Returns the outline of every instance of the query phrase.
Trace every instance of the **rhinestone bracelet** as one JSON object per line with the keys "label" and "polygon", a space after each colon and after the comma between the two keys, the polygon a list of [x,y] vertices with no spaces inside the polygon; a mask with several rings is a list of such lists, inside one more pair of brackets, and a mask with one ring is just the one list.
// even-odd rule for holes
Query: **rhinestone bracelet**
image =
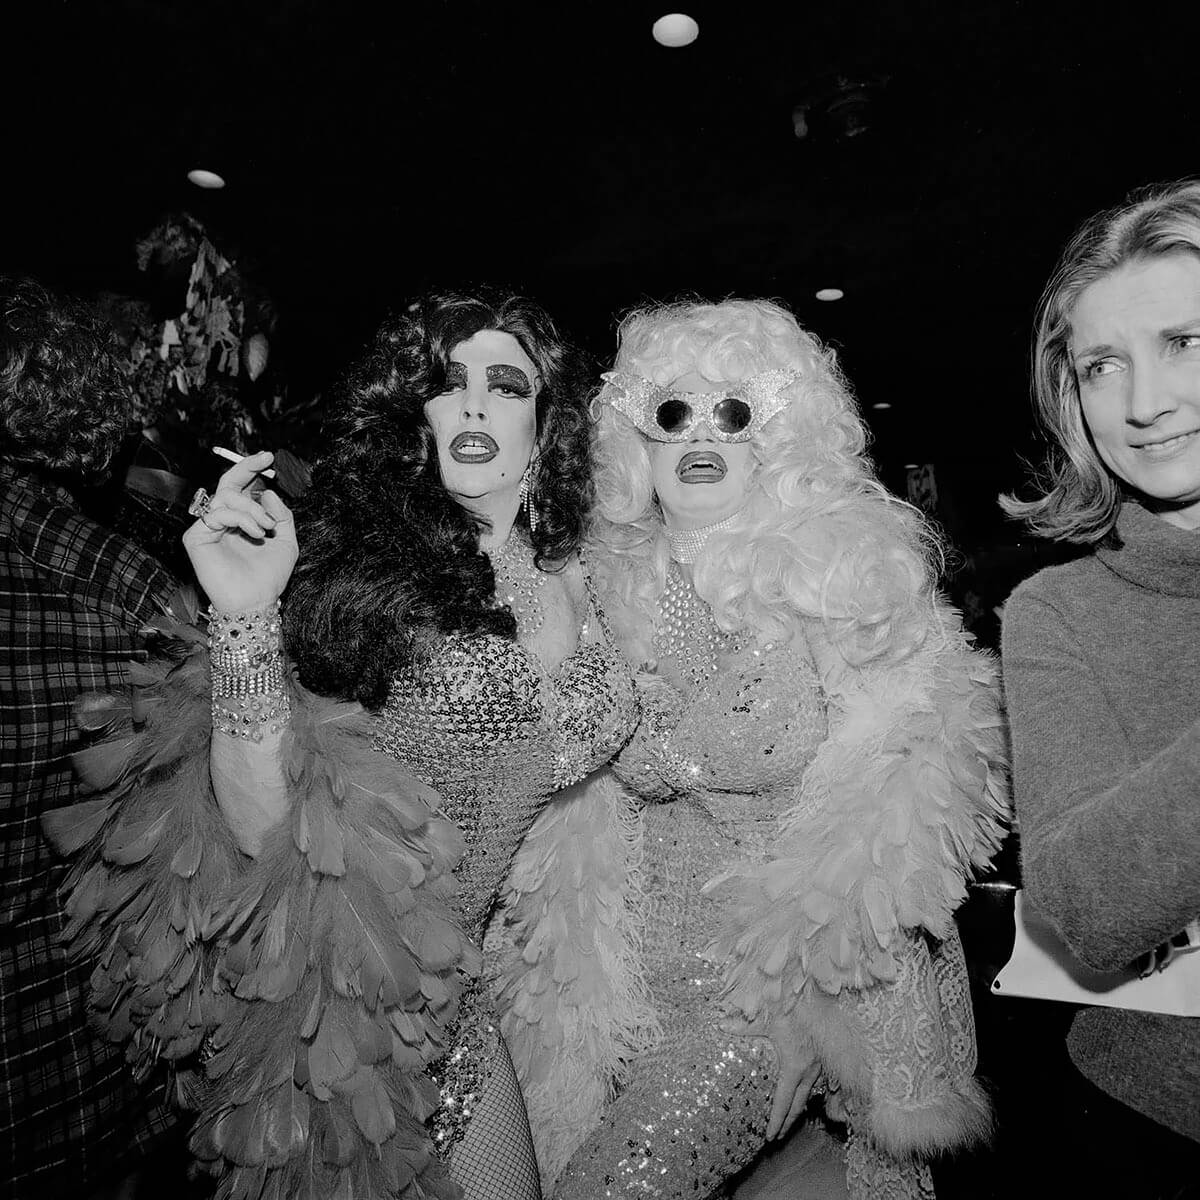
{"label": "rhinestone bracelet", "polygon": [[276,601],[263,610],[229,614],[209,607],[209,645],[212,670],[212,722],[214,731],[257,742],[262,740],[264,728],[278,733],[291,716],[290,700],[285,690],[281,641],[280,604]]}
{"label": "rhinestone bracelet", "polygon": [[212,679],[212,693],[214,697],[244,697],[283,692],[283,659],[277,652],[273,658],[263,664],[245,672],[219,672],[214,668]]}
{"label": "rhinestone bracelet", "polygon": [[264,728],[269,727],[271,732],[279,733],[291,718],[290,698],[285,694],[262,698],[249,700],[244,708],[229,708],[214,699],[212,706],[212,724],[215,732],[260,743],[264,735]]}
{"label": "rhinestone bracelet", "polygon": [[262,610],[239,613],[225,613],[209,607],[209,650],[214,671],[225,673],[240,673],[256,670],[281,652],[281,608],[277,599]]}

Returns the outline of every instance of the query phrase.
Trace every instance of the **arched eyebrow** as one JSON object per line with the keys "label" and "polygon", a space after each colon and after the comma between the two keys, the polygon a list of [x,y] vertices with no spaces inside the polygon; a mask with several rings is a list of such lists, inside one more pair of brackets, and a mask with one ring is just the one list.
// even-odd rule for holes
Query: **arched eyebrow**
{"label": "arched eyebrow", "polygon": [[529,397],[533,391],[532,383],[524,370],[512,364],[501,363],[488,365],[486,369],[486,378],[489,386],[500,385],[524,397]]}

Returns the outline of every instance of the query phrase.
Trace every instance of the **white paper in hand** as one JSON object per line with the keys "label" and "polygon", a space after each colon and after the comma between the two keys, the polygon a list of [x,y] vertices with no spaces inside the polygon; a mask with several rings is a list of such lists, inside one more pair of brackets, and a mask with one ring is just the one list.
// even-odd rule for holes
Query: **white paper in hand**
{"label": "white paper in hand", "polygon": [[992,983],[993,994],[1064,1001],[1076,1004],[1126,1008],[1181,1016],[1200,1017],[1200,951],[1177,955],[1163,970],[1141,979],[1135,967],[1112,973],[1098,972],[1077,961],[1045,920],[1023,903],[1023,892],[1017,891],[1013,900],[1016,931],[1013,954]]}

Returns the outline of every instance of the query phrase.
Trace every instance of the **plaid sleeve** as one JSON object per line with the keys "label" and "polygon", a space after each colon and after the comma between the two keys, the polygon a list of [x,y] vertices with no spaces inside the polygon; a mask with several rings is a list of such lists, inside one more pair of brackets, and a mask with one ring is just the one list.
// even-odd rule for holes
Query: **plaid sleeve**
{"label": "plaid sleeve", "polygon": [[80,742],[72,708],[79,692],[124,688],[129,663],[144,657],[138,631],[178,586],[162,567],[133,544],[80,515],[63,493],[9,476],[0,494],[0,1171],[10,1196],[54,1196],[60,1183],[82,1189],[138,1147],[146,1145],[170,1123],[159,1088],[133,1081],[119,1049],[98,1039],[86,1022],[89,966],[68,963],[57,943],[64,921],[57,890],[65,871],[40,833],[42,812],[76,801],[70,755]]}

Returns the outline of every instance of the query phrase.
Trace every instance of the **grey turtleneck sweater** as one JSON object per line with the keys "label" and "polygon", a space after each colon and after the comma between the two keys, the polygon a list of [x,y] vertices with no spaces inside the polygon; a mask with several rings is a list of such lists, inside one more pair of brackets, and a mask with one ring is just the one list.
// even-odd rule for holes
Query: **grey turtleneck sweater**
{"label": "grey turtleneck sweater", "polygon": [[[1005,606],[1003,637],[1004,678],[1013,745],[1014,791],[1021,838],[1023,884],[1032,903],[1047,917],[1080,960],[1099,969],[1122,968],[1200,916],[1200,532],[1183,531],[1127,501],[1118,520],[1119,549],[1100,548],[1086,558],[1041,572],[1018,587]],[[1200,1142],[1200,1020],[1093,1007],[1078,1014],[1068,1039],[1072,1057],[1082,1072],[1105,1091],[1178,1132]]]}

